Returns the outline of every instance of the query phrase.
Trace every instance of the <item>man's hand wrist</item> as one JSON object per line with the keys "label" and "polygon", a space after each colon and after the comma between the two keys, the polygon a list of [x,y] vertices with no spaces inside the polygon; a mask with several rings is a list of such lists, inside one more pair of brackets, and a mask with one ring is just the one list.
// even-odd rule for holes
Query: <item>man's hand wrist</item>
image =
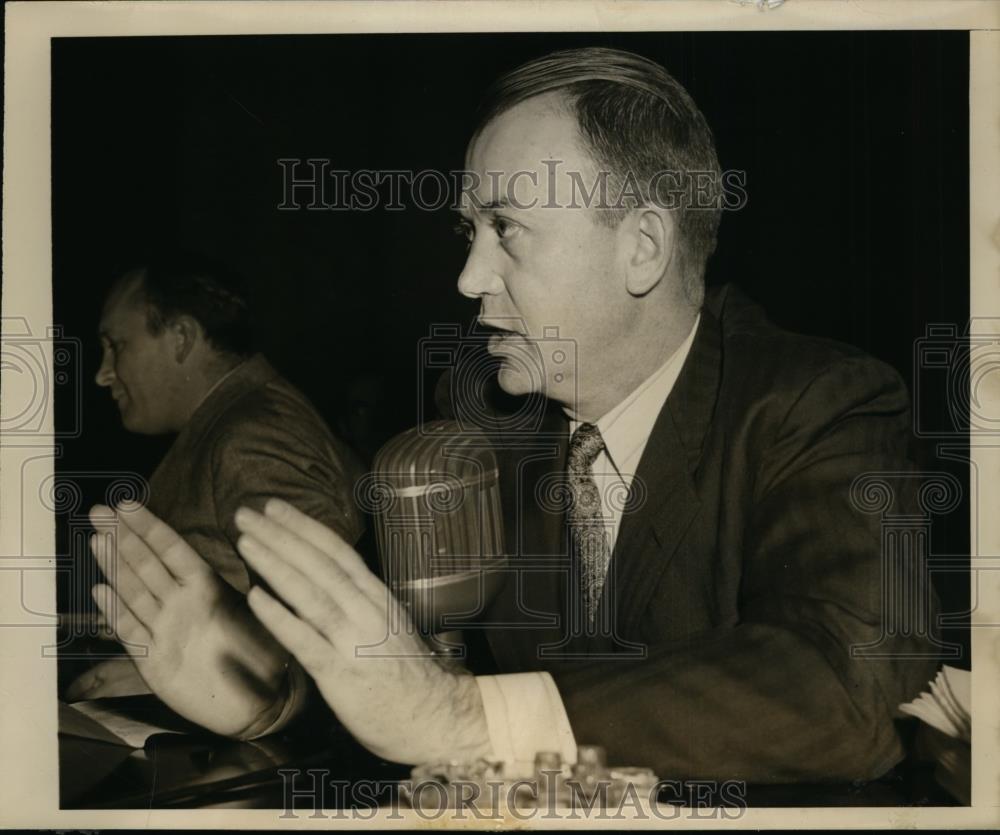
{"label": "man's hand wrist", "polygon": [[274,727],[284,712],[293,696],[293,675],[290,667],[285,673],[282,686],[273,702],[259,714],[257,718],[246,728],[241,732],[235,735],[238,739],[245,741],[252,740],[271,731],[272,727],[275,731],[281,728]]}
{"label": "man's hand wrist", "polygon": [[454,699],[453,727],[454,731],[450,738],[450,744],[435,758],[452,759],[468,761],[491,756],[492,748],[482,697],[474,676],[464,673],[453,675]]}

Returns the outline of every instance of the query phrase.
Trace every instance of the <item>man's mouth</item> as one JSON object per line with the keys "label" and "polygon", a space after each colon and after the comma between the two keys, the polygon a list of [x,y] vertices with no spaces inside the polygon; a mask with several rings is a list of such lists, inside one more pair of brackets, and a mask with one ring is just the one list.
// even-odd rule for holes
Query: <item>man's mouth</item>
{"label": "man's mouth", "polygon": [[490,354],[494,354],[506,347],[515,339],[521,338],[521,335],[510,331],[499,331],[491,334],[488,341],[488,350]]}
{"label": "man's mouth", "polygon": [[487,348],[489,353],[494,354],[513,344],[524,341],[525,337],[522,333],[495,325],[487,321],[479,320],[479,326],[490,335],[488,337]]}

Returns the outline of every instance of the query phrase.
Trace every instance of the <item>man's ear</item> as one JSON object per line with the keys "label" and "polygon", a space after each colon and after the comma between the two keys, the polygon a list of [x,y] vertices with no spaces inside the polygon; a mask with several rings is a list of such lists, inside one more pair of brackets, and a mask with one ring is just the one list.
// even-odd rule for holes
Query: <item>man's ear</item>
{"label": "man's ear", "polygon": [[668,210],[652,207],[640,207],[632,212],[625,222],[628,226],[629,252],[626,267],[626,285],[628,292],[634,296],[643,296],[650,292],[665,276],[674,257],[676,236],[674,216]]}
{"label": "man's ear", "polygon": [[200,324],[191,316],[181,314],[170,325],[174,341],[174,356],[178,364],[183,364],[190,355],[198,340],[202,338],[202,330]]}

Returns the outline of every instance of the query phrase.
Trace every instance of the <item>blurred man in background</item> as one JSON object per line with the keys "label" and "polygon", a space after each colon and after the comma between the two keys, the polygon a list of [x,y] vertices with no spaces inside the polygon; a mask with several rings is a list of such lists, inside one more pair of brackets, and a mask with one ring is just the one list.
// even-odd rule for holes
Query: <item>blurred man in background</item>
{"label": "blurred man in background", "polygon": [[[278,494],[330,526],[352,543],[360,538],[364,526],[353,500],[353,487],[362,469],[351,449],[332,434],[308,400],[254,350],[248,302],[242,281],[220,265],[186,254],[169,254],[127,272],[115,282],[105,302],[100,323],[102,361],[95,380],[114,398],[127,431],[148,435],[175,434],[176,439],[150,479],[149,507],[165,520],[240,594],[248,592],[252,576],[236,550],[235,510],[243,505],[261,508],[266,498]],[[132,664],[112,659],[95,667],[72,684],[67,695],[75,699],[146,692]]]}

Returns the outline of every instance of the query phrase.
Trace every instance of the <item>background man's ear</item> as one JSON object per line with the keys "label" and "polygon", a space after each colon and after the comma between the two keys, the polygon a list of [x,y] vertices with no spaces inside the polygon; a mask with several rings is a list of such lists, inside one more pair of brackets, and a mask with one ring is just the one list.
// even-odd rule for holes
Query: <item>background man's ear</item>
{"label": "background man's ear", "polygon": [[184,363],[197,343],[203,336],[202,327],[192,316],[181,314],[170,325],[173,335],[175,360],[179,363]]}
{"label": "background man's ear", "polygon": [[625,222],[630,224],[630,233],[633,243],[627,267],[627,290],[634,296],[646,295],[663,279],[675,258],[676,238],[674,216],[667,210],[651,207],[643,207],[634,211]]}

